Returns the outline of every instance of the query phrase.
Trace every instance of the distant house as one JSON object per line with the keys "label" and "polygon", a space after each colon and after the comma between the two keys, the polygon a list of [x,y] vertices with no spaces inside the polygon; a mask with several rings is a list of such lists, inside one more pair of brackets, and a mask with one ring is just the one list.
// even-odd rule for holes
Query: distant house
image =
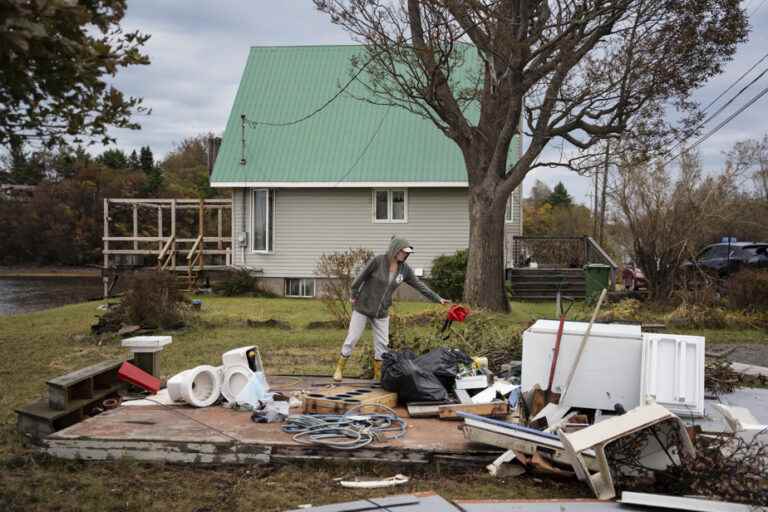
{"label": "distant house", "polygon": [[[367,91],[357,82],[314,116],[290,126],[267,125],[300,119],[330,100],[350,78],[350,57],[363,52],[361,46],[252,47],[223,137],[211,177],[212,187],[231,189],[233,202],[232,227],[232,266],[246,266],[260,272],[268,289],[290,296],[315,296],[322,288],[314,272],[321,254],[362,246],[379,253],[385,249],[392,233],[408,238],[416,248],[408,263],[427,278],[434,258],[468,246],[469,230],[466,172],[460,150],[429,121],[400,108],[373,104],[359,99]],[[507,210],[506,236],[520,235],[522,230],[520,189],[512,194]],[[519,140],[514,141],[512,157],[519,155]]]}

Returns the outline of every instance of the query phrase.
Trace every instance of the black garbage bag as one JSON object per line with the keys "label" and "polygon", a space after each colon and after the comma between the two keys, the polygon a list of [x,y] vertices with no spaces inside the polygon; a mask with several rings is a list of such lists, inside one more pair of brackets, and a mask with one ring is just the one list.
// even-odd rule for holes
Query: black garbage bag
{"label": "black garbage bag", "polygon": [[401,402],[437,401],[447,401],[449,398],[447,390],[434,374],[420,367],[415,361],[416,357],[413,352],[407,350],[402,352],[388,352],[383,355],[381,385],[386,390],[396,392]]}
{"label": "black garbage bag", "polygon": [[441,382],[445,388],[452,389],[455,380],[458,374],[460,365],[469,365],[473,362],[468,355],[459,349],[453,349],[444,347],[440,347],[420,356],[415,359],[415,363],[420,367],[436,376]]}

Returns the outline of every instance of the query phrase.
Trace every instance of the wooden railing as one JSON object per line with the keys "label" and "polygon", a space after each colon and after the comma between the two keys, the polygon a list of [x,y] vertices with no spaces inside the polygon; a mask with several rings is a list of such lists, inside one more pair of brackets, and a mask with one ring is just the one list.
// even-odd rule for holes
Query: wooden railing
{"label": "wooden railing", "polygon": [[[145,266],[144,257],[155,256],[158,269],[186,272],[191,279],[193,270],[199,272],[211,269],[226,268],[230,263],[232,239],[225,224],[231,223],[232,203],[230,199],[138,199],[114,198],[104,200],[103,269],[111,272],[124,267]],[[132,217],[121,217],[122,223],[118,223],[112,216],[119,216],[117,208],[131,208]],[[157,219],[147,223],[147,211]],[[177,262],[177,256],[186,255],[184,263]],[[187,212],[186,218],[177,219],[183,212]],[[198,214],[193,217],[189,216],[190,211]],[[105,283],[105,294],[110,293]],[[206,227],[206,216],[209,220]]]}
{"label": "wooden railing", "polygon": [[605,264],[611,268],[611,281],[615,284],[617,268],[617,264],[593,238],[586,236],[580,237],[519,236],[512,239],[513,246],[509,249],[513,257],[513,267],[525,267],[534,263],[540,268],[582,268],[588,264]]}

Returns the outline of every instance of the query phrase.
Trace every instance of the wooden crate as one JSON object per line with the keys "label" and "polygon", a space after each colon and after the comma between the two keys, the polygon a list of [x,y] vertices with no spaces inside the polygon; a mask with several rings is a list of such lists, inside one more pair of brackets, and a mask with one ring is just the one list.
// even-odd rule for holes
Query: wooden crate
{"label": "wooden crate", "polygon": [[[339,386],[334,388],[319,390],[304,396],[304,412],[308,414],[343,414],[355,407],[365,404],[378,404],[393,408],[397,403],[397,394],[378,388],[346,386]],[[363,412],[370,412],[372,409],[363,409]]]}

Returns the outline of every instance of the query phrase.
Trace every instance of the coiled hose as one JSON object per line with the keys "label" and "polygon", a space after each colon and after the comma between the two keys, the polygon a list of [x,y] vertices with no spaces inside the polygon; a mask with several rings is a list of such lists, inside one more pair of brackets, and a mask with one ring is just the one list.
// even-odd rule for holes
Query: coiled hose
{"label": "coiled hose", "polygon": [[[384,441],[402,438],[406,432],[406,422],[402,419],[390,408],[379,404],[363,404],[349,410],[343,415],[321,414],[288,416],[282,428],[284,432],[293,434],[293,440],[301,444],[315,444],[343,450],[352,450],[364,447],[374,442]],[[385,411],[383,412],[361,413],[362,408],[372,408]]]}

